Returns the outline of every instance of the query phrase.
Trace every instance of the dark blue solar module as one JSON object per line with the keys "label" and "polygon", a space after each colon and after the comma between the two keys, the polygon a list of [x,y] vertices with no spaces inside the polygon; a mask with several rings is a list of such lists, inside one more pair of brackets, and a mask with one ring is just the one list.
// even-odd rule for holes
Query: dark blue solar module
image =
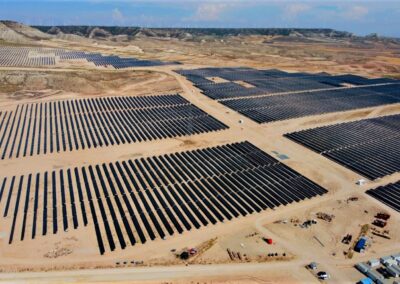
{"label": "dark blue solar module", "polygon": [[[327,191],[310,180],[286,166],[248,142],[243,142],[214,147],[118,162],[65,170],[56,170],[42,174],[29,174],[26,180],[24,176],[0,179],[0,203],[2,195],[7,196],[7,204],[12,204],[9,211],[14,214],[10,229],[9,243],[15,243],[17,235],[21,241],[29,235],[36,239],[37,228],[43,227],[43,234],[61,234],[69,228],[74,229],[88,225],[93,226],[100,254],[151,240],[164,238],[220,222],[224,222],[264,210],[274,208],[325,194]],[[23,215],[23,222],[16,222],[19,215]],[[35,216],[32,222],[27,216]],[[41,220],[46,223],[40,225]],[[46,227],[54,228],[50,231]]]}
{"label": "dark blue solar module", "polygon": [[157,60],[142,60],[134,58],[126,58],[115,56],[104,55],[97,53],[91,53],[79,51],[65,50],[57,50],[55,54],[60,57],[60,59],[66,60],[79,59],[85,59],[90,62],[94,63],[97,66],[111,66],[117,69],[127,68],[134,67],[157,66],[166,65],[177,64],[181,64],[178,62],[164,62]]}
{"label": "dark blue solar module", "polygon": [[110,66],[117,69],[135,67],[171,65],[181,64],[178,62],[165,62],[157,60],[153,60],[130,58],[126,58],[113,55],[103,55],[99,53],[92,53],[88,52],[62,49],[27,47],[1,46],[0,49],[0,66],[42,66],[55,65],[58,57],[61,60],[70,60],[83,59],[96,65],[97,66]]}
{"label": "dark blue solar module", "polygon": [[310,92],[294,93],[282,95],[268,96],[221,101],[221,103],[260,123],[270,122],[295,118],[313,115],[377,106],[391,104],[400,103],[400,85],[379,85],[371,87],[363,87],[316,91]]}
{"label": "dark blue solar module", "polygon": [[[248,68],[202,68],[204,69],[184,70],[177,70],[176,72],[184,76],[196,86],[202,90],[205,95],[216,100],[221,100],[251,96],[251,97],[269,94],[334,88],[348,86],[359,86],[375,84],[392,83],[397,81],[385,78],[371,79],[349,74],[333,76],[325,73],[314,74],[301,72],[299,73],[289,73],[275,69],[269,70],[259,70]],[[219,77],[229,82],[224,83],[216,83],[211,80],[209,80],[214,77]],[[243,81],[250,85],[246,87],[235,81]]]}
{"label": "dark blue solar module", "polygon": [[378,188],[368,190],[366,193],[371,196],[388,206],[399,212],[400,212],[400,180],[399,182],[393,183],[384,186],[376,187]]}
{"label": "dark blue solar module", "polygon": [[62,152],[90,148],[104,147],[115,145],[191,135],[226,129],[226,126],[195,106],[179,95],[161,95],[159,96],[115,97],[69,100],[19,105],[14,112],[0,112],[0,151],[1,159],[14,158],[57,152]]}
{"label": "dark blue solar module", "polygon": [[[400,81],[386,78],[370,79],[354,75],[330,75],[326,73],[311,74],[302,72],[290,73],[278,70],[259,70],[248,68],[204,68],[191,70],[177,70],[176,72],[184,76],[189,80],[207,96],[260,123],[270,122],[306,116],[371,107],[388,104],[400,103]],[[224,82],[213,80],[216,78],[223,78]]]}
{"label": "dark blue solar module", "polygon": [[376,179],[400,171],[400,115],[387,116],[328,126],[286,134],[285,136],[325,156],[345,166],[370,179]]}

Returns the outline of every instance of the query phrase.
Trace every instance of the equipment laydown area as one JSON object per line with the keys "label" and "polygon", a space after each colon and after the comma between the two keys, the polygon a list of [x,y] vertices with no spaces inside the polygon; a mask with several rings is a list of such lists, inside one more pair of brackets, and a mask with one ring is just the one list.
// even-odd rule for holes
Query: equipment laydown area
{"label": "equipment laydown area", "polygon": [[215,147],[105,164],[19,176],[6,177],[1,180],[0,207],[4,218],[9,218],[9,244],[39,235],[54,234],[60,231],[89,225],[94,227],[100,254],[113,250],[159,238],[163,238],[195,228],[221,222],[321,195],[328,191],[286,166],[248,142],[243,142]]}

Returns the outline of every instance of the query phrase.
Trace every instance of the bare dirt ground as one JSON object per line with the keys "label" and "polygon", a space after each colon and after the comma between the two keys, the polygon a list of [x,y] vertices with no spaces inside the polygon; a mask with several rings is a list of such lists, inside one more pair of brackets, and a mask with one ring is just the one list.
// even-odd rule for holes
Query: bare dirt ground
{"label": "bare dirt ground", "polygon": [[[399,77],[400,66],[399,53],[400,49],[399,44],[372,41],[362,42],[347,40],[308,41],[299,39],[282,40],[282,37],[250,36],[238,37],[213,38],[189,41],[183,41],[175,39],[153,38],[144,38],[136,39],[128,43],[111,43],[107,41],[90,41],[80,42],[79,47],[89,51],[94,50],[111,54],[117,54],[142,58],[155,58],[168,61],[178,61],[188,65],[229,66],[246,66],[260,68],[276,68],[286,70],[315,72],[342,73],[351,73],[373,77],[388,76]],[[71,42],[59,40],[54,40],[45,43],[55,46],[62,46],[75,47]]]}
{"label": "bare dirt ground", "polygon": [[37,70],[33,71],[23,70],[0,70],[0,103],[6,104],[14,101],[17,103],[37,100],[74,98],[79,97],[110,96],[119,96],[152,95],[170,93],[177,93],[182,90],[173,77],[162,72],[146,71],[115,71],[97,70],[85,71],[65,70],[45,71]]}
{"label": "bare dirt ground", "polygon": [[[14,109],[18,103],[80,97],[126,95],[141,95],[180,92],[186,99],[227,125],[229,129],[225,131],[180,138],[75,151],[70,153],[59,153],[0,161],[1,176],[10,176],[86,164],[94,164],[194,149],[247,140],[273,156],[275,151],[290,157],[284,163],[329,190],[324,196],[257,214],[161,240],[120,250],[99,257],[92,230],[83,227],[54,235],[8,244],[7,232],[0,228],[0,283],[55,283],[60,282],[79,283],[83,282],[108,283],[320,283],[304,266],[314,260],[333,275],[330,283],[348,283],[358,281],[362,276],[352,266],[358,261],[400,251],[398,214],[364,194],[365,190],[400,179],[399,173],[360,187],[355,185],[359,175],[283,137],[287,132],[329,124],[396,113],[400,113],[400,106],[396,105],[329,114],[260,125],[204,96],[184,78],[172,71],[178,66],[139,68],[126,71],[109,70],[105,68],[63,66],[47,70],[39,68],[35,69],[0,68],[0,105],[2,109]],[[357,46],[328,43],[315,44],[275,42],[259,37],[229,39],[233,41],[185,42],[150,39],[136,40],[121,48],[105,43],[82,42],[79,48],[84,50],[167,60],[178,60],[186,63],[179,68],[191,68],[203,66],[244,66],[315,72],[350,73],[372,76],[398,76],[400,65],[397,47],[372,46],[361,50]],[[355,238],[363,224],[371,224],[375,213],[384,210],[393,215],[389,222],[390,240],[371,235],[373,241],[365,255],[354,255],[351,259],[344,255],[349,246],[341,243],[342,236],[350,232]],[[275,224],[277,220],[314,219],[319,211],[336,215],[331,223],[320,220],[309,229],[303,229],[293,223]],[[198,255],[188,261],[178,260],[176,253],[191,246],[199,249]],[[77,48],[75,43],[57,40],[41,43],[52,46]],[[228,250],[241,254],[242,259],[229,257]],[[273,238],[274,244],[268,245],[262,237]],[[349,197],[358,197],[358,201],[348,202]]]}

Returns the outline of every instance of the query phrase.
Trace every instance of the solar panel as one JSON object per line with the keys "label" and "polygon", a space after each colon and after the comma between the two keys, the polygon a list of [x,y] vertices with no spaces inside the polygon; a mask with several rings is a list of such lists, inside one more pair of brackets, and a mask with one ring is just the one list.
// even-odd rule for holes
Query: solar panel
{"label": "solar panel", "polygon": [[94,53],[79,51],[63,49],[32,47],[0,46],[0,66],[8,66],[12,67],[16,66],[23,67],[32,67],[53,66],[61,62],[66,62],[70,61],[83,60],[96,66],[105,67],[111,67],[117,69],[136,67],[169,65],[174,64],[181,64],[178,62],[164,62],[157,60],[141,60],[134,58],[125,58],[113,55],[103,55],[98,53]]}
{"label": "solar panel", "polygon": [[[31,156],[50,153],[71,151],[89,148],[107,147],[116,144],[134,143],[146,141],[199,134],[226,129],[226,126],[195,106],[179,95],[160,95],[158,96],[130,97],[81,99],[18,105],[15,111],[9,113],[6,123],[0,124],[0,151],[1,159],[19,158],[23,156]],[[2,120],[6,122],[6,113]],[[30,142],[31,151],[27,150]],[[2,124],[7,125],[2,130]]]}
{"label": "solar panel", "polygon": [[[242,142],[209,148],[125,161],[106,164],[85,166],[81,168],[55,170],[41,174],[29,174],[27,184],[23,176],[13,177],[9,186],[7,177],[1,181],[1,195],[8,196],[7,204],[13,203],[13,220],[9,242],[14,243],[14,232],[22,231],[21,240],[24,239],[26,229],[30,227],[31,221],[26,217],[33,215],[32,238],[36,238],[36,228],[43,227],[43,235],[48,235],[47,224],[53,227],[52,234],[60,234],[58,223],[62,217],[63,231],[68,229],[72,211],[73,229],[78,228],[78,216],[82,216],[83,224],[94,227],[100,254],[140,243],[144,243],[150,240],[163,239],[175,234],[234,219],[254,213],[314,197],[326,193],[326,190],[294,171],[248,142]],[[24,215],[21,222],[14,222],[22,209]],[[19,181],[16,196],[13,190],[15,180]],[[37,217],[40,211],[43,215],[42,225]],[[47,210],[49,198],[51,201],[51,210]],[[85,204],[89,204],[90,211],[86,211]],[[196,175],[185,172],[197,171]],[[34,193],[30,194],[31,186]]]}
{"label": "solar panel", "polygon": [[398,150],[400,146],[399,138],[400,134],[400,115],[393,115],[391,116],[386,116],[327,126],[286,134],[285,136],[294,141],[301,144],[318,153],[333,160],[370,179],[374,179],[394,173],[400,170],[400,155]]}
{"label": "solar panel", "polygon": [[[289,73],[277,70],[259,70],[248,68],[204,68],[191,70],[176,70],[176,72],[184,76],[189,80],[207,96],[259,123],[264,123],[335,112],[399,103],[400,101],[399,81],[385,78],[370,79],[354,75],[339,75],[300,73]],[[223,79],[226,81],[217,83],[211,80],[215,76]],[[244,82],[248,85],[243,85],[240,81]]]}
{"label": "solar panel", "polygon": [[376,199],[395,210],[399,212],[400,212],[400,181],[395,183],[391,183],[387,185],[378,187],[377,188],[366,191],[367,194]]}

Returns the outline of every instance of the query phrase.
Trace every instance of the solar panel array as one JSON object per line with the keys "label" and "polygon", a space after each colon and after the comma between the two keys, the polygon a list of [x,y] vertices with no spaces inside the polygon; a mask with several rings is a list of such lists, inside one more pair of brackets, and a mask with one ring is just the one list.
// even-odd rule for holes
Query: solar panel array
{"label": "solar panel array", "polygon": [[[354,75],[344,75],[332,76],[326,73],[313,74],[309,73],[289,73],[282,71],[273,69],[269,70],[258,70],[250,68],[202,68],[204,69],[182,70],[175,71],[184,76],[193,83],[196,87],[200,88],[205,95],[213,99],[220,101],[232,99],[259,96],[263,96],[271,94],[322,89],[326,89],[342,87],[346,84],[358,86],[382,83],[390,83],[395,81],[393,80],[384,78],[376,79],[370,79]],[[216,83],[208,78],[218,77],[228,81],[226,82]],[[234,81],[243,81],[255,87],[246,87]]]}
{"label": "solar panel array", "polygon": [[99,53],[93,53],[78,51],[66,50],[58,49],[54,54],[62,60],[70,60],[83,59],[93,63],[97,66],[111,66],[117,69],[127,68],[134,67],[157,66],[175,64],[180,64],[177,62],[164,62],[157,60],[142,60],[134,58],[123,58],[118,56],[108,55],[102,55]]}
{"label": "solar panel array", "polygon": [[59,49],[32,47],[13,47],[5,46],[0,48],[0,66],[10,66],[35,67],[55,65],[60,61],[77,60],[85,60],[98,66],[106,67],[110,66],[116,69],[135,67],[156,66],[174,64],[180,64],[177,62],[164,62],[156,60],[142,60],[134,58],[123,58],[118,56],[102,55],[99,53],[94,53],[79,51]]}
{"label": "solar panel array", "polygon": [[370,107],[400,103],[400,84],[393,85],[381,85],[365,87],[350,88],[309,92],[270,96],[255,98],[247,98],[225,101],[220,102],[259,123],[271,122],[308,116]]}
{"label": "solar panel array", "polygon": [[[185,76],[208,97],[212,98],[259,123],[264,123],[320,114],[398,103],[400,102],[400,86],[399,81],[384,78],[370,79],[353,75],[344,75],[334,76],[324,73],[317,74],[299,73],[288,73],[277,70],[258,70],[247,68],[205,68],[192,70],[181,70],[175,71]],[[218,77],[228,80],[226,82],[216,83],[209,78]],[[249,88],[235,81],[243,81],[253,86]]]}
{"label": "solar panel array", "polygon": [[1,159],[8,159],[49,153],[71,151],[81,149],[101,147],[159,139],[191,135],[226,129],[226,126],[195,106],[179,95],[162,95],[158,96],[126,97],[109,97],[53,101],[18,105],[15,111],[0,112],[0,151]]}
{"label": "solar panel array", "polygon": [[239,217],[325,194],[325,189],[286,166],[248,142],[244,142],[215,147],[106,164],[20,176],[7,177],[0,180],[0,206],[4,216],[12,219],[10,226],[9,243],[38,235],[55,234],[60,231],[90,224],[94,228],[100,254],[120,248],[174,235],[193,229],[230,220]]}
{"label": "solar panel array", "polygon": [[352,122],[333,125],[286,134],[285,136],[321,154],[370,179],[376,179],[400,171],[400,115],[382,117],[369,119]]}
{"label": "solar panel array", "polygon": [[366,193],[371,196],[390,207],[399,212],[400,212],[400,180],[399,182],[393,183],[384,186],[376,187],[378,188],[368,190]]}
{"label": "solar panel array", "polygon": [[[53,53],[49,52],[49,50],[44,50],[40,48],[35,48],[13,47],[8,47],[0,46],[0,66],[9,66],[13,67],[16,66],[26,66],[31,67],[48,66],[55,65],[55,58]],[[31,56],[30,57],[31,53],[40,53],[39,55]]]}

